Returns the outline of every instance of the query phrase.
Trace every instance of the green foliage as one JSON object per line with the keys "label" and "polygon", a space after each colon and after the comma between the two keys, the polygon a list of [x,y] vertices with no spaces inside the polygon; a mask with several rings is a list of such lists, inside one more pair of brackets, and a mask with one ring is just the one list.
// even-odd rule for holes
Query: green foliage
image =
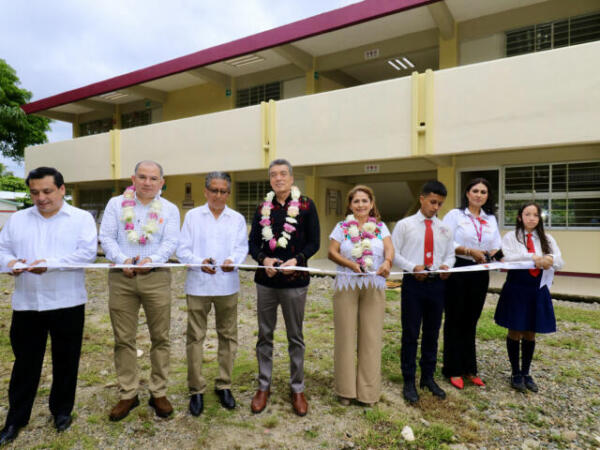
{"label": "green foliage", "polygon": [[27,191],[27,187],[24,179],[15,176],[11,174],[12,175],[4,175],[0,176],[0,190],[6,191],[19,192],[23,192]]}
{"label": "green foliage", "polygon": [[20,82],[14,69],[0,58],[0,152],[5,156],[17,160],[22,160],[26,147],[47,142],[46,132],[50,130],[49,124],[50,120],[46,118],[33,115],[26,115],[20,106],[28,103],[32,96],[32,92],[19,87]]}

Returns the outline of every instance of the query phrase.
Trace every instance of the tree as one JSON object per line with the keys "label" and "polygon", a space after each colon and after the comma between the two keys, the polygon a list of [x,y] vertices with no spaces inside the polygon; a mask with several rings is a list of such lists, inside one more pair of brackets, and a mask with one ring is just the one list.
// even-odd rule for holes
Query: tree
{"label": "tree", "polygon": [[19,161],[23,159],[24,149],[28,146],[47,142],[46,132],[50,130],[49,124],[50,120],[46,118],[33,115],[26,115],[20,106],[29,102],[32,96],[32,92],[19,87],[20,83],[15,70],[2,59],[0,59],[0,152],[5,156]]}

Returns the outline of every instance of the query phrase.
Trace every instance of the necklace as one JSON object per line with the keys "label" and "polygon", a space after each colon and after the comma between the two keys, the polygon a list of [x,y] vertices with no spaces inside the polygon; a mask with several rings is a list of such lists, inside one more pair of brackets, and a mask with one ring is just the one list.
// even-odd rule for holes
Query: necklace
{"label": "necklace", "polygon": [[162,207],[160,200],[155,199],[150,203],[150,207],[146,218],[146,222],[141,227],[142,233],[138,234],[135,230],[134,219],[135,221],[135,212],[134,207],[136,206],[135,197],[135,186],[130,186],[125,189],[123,196],[121,221],[125,223],[125,230],[127,234],[127,240],[132,243],[144,245],[152,239],[152,235],[156,233],[163,222],[163,218],[158,217]]}
{"label": "necklace", "polygon": [[373,267],[373,252],[371,248],[371,239],[377,238],[381,238],[381,224],[373,217],[369,217],[360,230],[359,223],[353,214],[349,214],[341,225],[344,234],[354,245],[351,251],[351,255],[360,266],[366,271],[370,271]]}
{"label": "necklace", "polygon": [[297,224],[296,218],[299,214],[301,192],[296,186],[292,186],[291,191],[292,200],[288,203],[287,214],[281,235],[277,240],[272,229],[271,211],[274,207],[273,200],[276,194],[272,191],[266,195],[261,207],[261,219],[259,223],[262,227],[262,238],[269,243],[269,248],[273,251],[276,247],[286,248],[292,233],[297,230],[293,224]]}

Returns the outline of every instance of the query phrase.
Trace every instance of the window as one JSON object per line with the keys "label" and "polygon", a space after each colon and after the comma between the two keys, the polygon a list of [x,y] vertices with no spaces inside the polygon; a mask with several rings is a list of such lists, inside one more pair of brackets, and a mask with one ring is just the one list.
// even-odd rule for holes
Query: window
{"label": "window", "polygon": [[266,195],[271,189],[270,183],[267,181],[249,181],[247,182],[236,182],[236,205],[237,211],[243,215],[248,223],[252,222],[258,204],[261,203]]}
{"label": "window", "polygon": [[147,125],[152,123],[152,111],[149,109],[145,110],[135,111],[134,112],[122,114],[121,119],[121,125],[122,129],[130,128],[143,125]]}
{"label": "window", "polygon": [[541,165],[508,167],[504,168],[504,182],[503,191],[504,209],[503,220],[504,226],[514,226],[519,207],[525,202],[534,200],[540,204],[544,213],[544,224],[550,227],[573,227],[600,228],[600,160],[595,162],[551,164]]}
{"label": "window", "polygon": [[573,17],[551,22],[533,25],[519,29],[506,32],[506,56],[512,56],[539,51],[584,43],[593,41],[600,40],[600,12],[595,14]]}
{"label": "window", "polygon": [[278,100],[281,98],[281,82],[280,81],[238,90],[236,100],[236,107],[241,107],[259,104],[263,101]]}
{"label": "window", "polygon": [[79,123],[80,136],[85,136],[103,133],[107,132],[111,130],[113,126],[113,118],[104,118],[106,119],[101,119],[83,123]]}

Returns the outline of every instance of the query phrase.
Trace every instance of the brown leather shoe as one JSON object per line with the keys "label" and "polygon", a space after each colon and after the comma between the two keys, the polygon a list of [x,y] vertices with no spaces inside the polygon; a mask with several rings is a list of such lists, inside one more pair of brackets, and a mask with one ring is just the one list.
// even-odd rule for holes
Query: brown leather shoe
{"label": "brown leather shoe", "polygon": [[261,413],[265,408],[267,404],[267,401],[270,395],[270,391],[268,389],[267,391],[257,390],[257,391],[252,400],[251,405],[251,411],[255,414]]}
{"label": "brown leather shoe", "polygon": [[308,404],[303,392],[297,393],[292,392],[291,395],[292,401],[292,405],[295,413],[299,416],[306,416],[308,408]]}
{"label": "brown leather shoe", "polygon": [[119,421],[125,418],[129,413],[133,409],[139,405],[139,399],[137,395],[130,399],[123,399],[119,401],[111,411],[108,418],[112,421]]}
{"label": "brown leather shoe", "polygon": [[172,414],[173,408],[166,396],[160,397],[153,397],[152,395],[149,401],[149,405],[154,408],[156,415],[162,418],[165,418]]}

